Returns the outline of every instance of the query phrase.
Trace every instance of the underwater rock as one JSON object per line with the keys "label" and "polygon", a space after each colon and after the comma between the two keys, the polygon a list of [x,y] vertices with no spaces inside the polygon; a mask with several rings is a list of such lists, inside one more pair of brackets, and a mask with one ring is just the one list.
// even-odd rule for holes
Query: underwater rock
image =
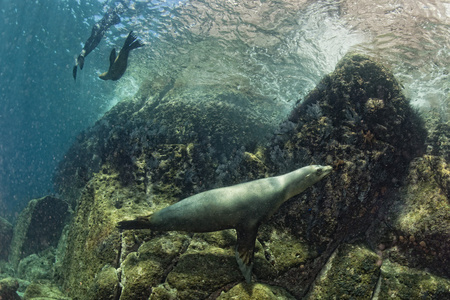
{"label": "underwater rock", "polygon": [[[409,161],[424,153],[426,133],[422,122],[402,93],[400,86],[390,71],[375,61],[365,56],[351,53],[346,55],[338,64],[334,72],[324,77],[314,90],[293,110],[289,118],[281,126],[281,133],[275,135],[266,153],[267,163],[274,170],[281,173],[305,164],[326,164],[334,166],[334,170],[328,180],[319,183],[301,195],[283,205],[272,219],[278,226],[308,242],[310,248],[315,249],[317,257],[313,262],[305,263],[305,270],[294,270],[277,279],[277,283],[285,287],[297,297],[302,297],[315,274],[321,270],[330,256],[342,242],[364,234],[377,217],[379,209],[390,205],[391,199],[387,196],[396,191],[407,174]],[[302,284],[291,284],[289,277]]]}
{"label": "underwater rock", "polygon": [[0,282],[0,299],[11,300],[21,300],[20,296],[18,295],[16,291],[17,291],[19,287],[19,283],[15,278],[7,277],[9,278],[1,279]]}
{"label": "underwater rock", "polygon": [[[191,174],[187,174],[187,181],[195,180],[205,163],[212,160],[218,165],[235,151],[244,147],[250,149],[270,135],[276,127],[276,122],[272,115],[278,116],[282,113],[277,108],[272,106],[269,98],[223,85],[208,86],[184,85],[171,78],[157,78],[151,83],[144,83],[135,97],[121,101],[101,118],[93,127],[80,134],[59,166],[55,179],[55,184],[58,191],[65,199],[69,199],[74,207],[83,187],[95,173],[99,171],[102,165],[107,163],[119,172],[124,185],[135,180],[132,174],[138,172],[136,162],[143,157],[148,164],[158,165],[161,161],[152,153],[161,145],[195,144],[199,150],[195,168],[190,169]],[[144,168],[152,168],[148,165]]]}
{"label": "underwater rock", "polygon": [[332,255],[313,284],[311,291],[306,298],[311,300],[320,299],[370,299],[372,295],[378,280],[380,272],[380,257],[375,253],[363,245],[341,244]]}
{"label": "underwater rock", "polygon": [[6,278],[9,277],[14,277],[15,275],[15,271],[13,267],[9,262],[2,260],[0,260],[0,279]]}
{"label": "underwater rock", "polygon": [[72,299],[63,294],[56,285],[48,281],[42,280],[37,281],[39,282],[32,282],[27,288],[23,296],[23,300],[42,300],[49,299],[68,300]]}
{"label": "underwater rock", "polygon": [[[235,234],[228,231],[203,234],[153,232],[149,230],[119,232],[115,226],[118,221],[153,212],[194,194],[216,187],[284,173],[306,165],[315,164],[333,165],[334,170],[328,178],[282,206],[261,231],[256,244],[254,276],[271,286],[279,286],[298,299],[304,296],[333,253],[359,253],[355,266],[366,263],[372,267],[364,270],[368,285],[360,287],[359,292],[366,296],[379,272],[377,255],[362,247],[341,245],[351,239],[363,237],[383,209],[388,210],[408,172],[409,162],[424,153],[426,133],[421,122],[409,105],[392,73],[369,57],[349,53],[338,65],[293,111],[268,143],[264,137],[275,126],[258,111],[251,112],[253,95],[233,90],[225,91],[220,87],[179,87],[175,80],[145,85],[134,98],[121,101],[92,128],[83,133],[60,165],[56,180],[57,189],[78,205],[67,236],[67,247],[60,274],[64,288],[71,297],[81,299],[130,299],[142,297],[146,299],[201,299],[217,297],[224,291],[239,293],[246,288],[239,284],[242,279],[234,257]],[[264,295],[276,294],[271,287]]]}
{"label": "underwater rock", "polygon": [[390,243],[397,246],[391,253],[391,260],[414,268],[425,269],[432,273],[450,278],[450,167],[442,157],[426,155],[416,159],[411,163],[407,179],[394,203],[387,220],[391,230],[396,235]]}
{"label": "underwater rock", "polygon": [[[129,201],[139,195],[134,195],[126,188],[121,186],[115,173],[110,174],[98,173],[84,190],[67,236],[67,248],[64,254],[60,275],[63,283],[63,288],[68,291],[70,297],[82,299],[114,299],[114,294],[118,292],[119,275],[116,269],[118,265],[119,256],[121,251],[121,243],[119,234],[115,229],[115,220],[121,219],[121,211],[116,209],[115,203],[123,201]],[[105,296],[99,298],[99,294]]]}
{"label": "underwater rock", "polygon": [[38,254],[32,254],[20,260],[17,270],[17,276],[22,279],[30,282],[43,279],[49,280],[53,279],[55,273],[54,264],[55,258],[55,254],[53,249],[50,248]]}
{"label": "underwater rock", "polygon": [[158,285],[172,268],[177,261],[177,257],[181,251],[186,248],[189,238],[182,234],[174,232],[165,236],[156,237],[143,243],[136,252],[129,253],[121,265],[122,272],[121,281],[123,287],[120,299],[126,300],[141,299],[146,299],[153,294],[152,288]]}
{"label": "underwater rock", "polygon": [[428,272],[406,267],[396,263],[391,262],[390,259],[385,259],[381,267],[381,276],[373,295],[373,300],[384,299],[450,299],[450,280],[433,275]]}
{"label": "underwater rock", "polygon": [[424,114],[427,127],[429,133],[428,135],[427,142],[428,146],[427,153],[434,156],[439,156],[443,158],[448,162],[450,162],[450,121],[443,119],[441,115],[434,111]]}
{"label": "underwater rock", "polygon": [[0,217],[0,242],[1,240],[0,249],[0,260],[7,260],[9,255],[10,245],[13,234],[13,226],[6,220]]}
{"label": "underwater rock", "polygon": [[221,300],[230,300],[234,299],[247,300],[255,299],[276,300],[283,300],[296,299],[282,288],[276,286],[272,286],[265,284],[258,283],[250,284],[245,283],[241,283],[231,288],[228,292],[224,292],[216,299]]}
{"label": "underwater rock", "polygon": [[67,203],[57,198],[51,196],[47,196],[39,199],[34,199],[29,202],[27,206],[20,214],[17,220],[11,245],[11,250],[9,260],[17,268],[20,259],[25,257],[33,253],[37,253],[50,247],[56,247],[58,243],[64,224],[69,213]]}

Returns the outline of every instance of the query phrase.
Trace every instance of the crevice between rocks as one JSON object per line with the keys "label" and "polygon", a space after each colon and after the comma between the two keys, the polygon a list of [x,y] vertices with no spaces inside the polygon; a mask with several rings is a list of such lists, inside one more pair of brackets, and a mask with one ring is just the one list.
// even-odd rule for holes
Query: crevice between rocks
{"label": "crevice between rocks", "polygon": [[192,235],[189,235],[189,239],[187,239],[184,243],[182,248],[178,255],[175,257],[164,271],[161,278],[160,282],[161,284],[165,283],[169,273],[174,269],[178,262],[180,258],[187,250],[189,246],[192,239]]}
{"label": "crevice between rocks", "polygon": [[381,269],[381,265],[380,268],[380,273],[372,295],[371,300],[378,300],[378,296],[380,292],[381,286],[382,274]]}
{"label": "crevice between rocks", "polygon": [[117,257],[116,260],[117,264],[115,266],[118,278],[118,283],[115,289],[114,294],[114,300],[119,300],[122,292],[122,271],[121,269],[122,257],[123,239],[123,234],[121,231],[119,234],[120,239],[119,242]]}

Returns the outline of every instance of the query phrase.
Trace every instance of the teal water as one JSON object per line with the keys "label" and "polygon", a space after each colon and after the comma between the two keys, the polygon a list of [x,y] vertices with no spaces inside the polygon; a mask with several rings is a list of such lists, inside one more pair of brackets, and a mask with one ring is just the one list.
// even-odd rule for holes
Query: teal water
{"label": "teal water", "polygon": [[[231,87],[249,90],[273,98],[273,105],[279,107],[279,112],[274,118],[287,114],[291,107],[314,87],[321,77],[333,70],[336,64],[348,51],[357,50],[378,58],[391,68],[402,84],[413,105],[424,111],[435,110],[443,120],[448,120],[450,113],[450,2],[443,1],[247,1],[126,1],[127,9],[120,14],[121,22],[109,29],[96,49],[87,56],[84,69],[79,71],[76,83],[71,76],[75,57],[79,54],[95,23],[100,20],[107,10],[119,4],[112,1],[56,1],[48,0],[22,1],[0,0],[0,158],[0,216],[12,220],[30,199],[51,194],[54,169],[78,134],[92,124],[118,101],[135,94],[142,82],[160,75],[174,76],[182,84],[212,85],[225,82]],[[111,47],[119,49],[130,29],[148,45],[131,53],[128,70],[118,82],[104,82],[96,76],[107,70]]]}

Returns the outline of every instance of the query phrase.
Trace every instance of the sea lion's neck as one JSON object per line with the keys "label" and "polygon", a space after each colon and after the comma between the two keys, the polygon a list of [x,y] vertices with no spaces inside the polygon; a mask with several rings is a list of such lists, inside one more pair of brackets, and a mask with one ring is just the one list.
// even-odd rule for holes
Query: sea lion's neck
{"label": "sea lion's neck", "polygon": [[298,169],[289,173],[279,176],[278,175],[279,179],[282,183],[285,188],[285,196],[282,202],[284,202],[293,197],[299,194],[312,185],[317,181],[313,180],[310,180],[311,175],[314,171],[313,167],[303,167],[305,168]]}

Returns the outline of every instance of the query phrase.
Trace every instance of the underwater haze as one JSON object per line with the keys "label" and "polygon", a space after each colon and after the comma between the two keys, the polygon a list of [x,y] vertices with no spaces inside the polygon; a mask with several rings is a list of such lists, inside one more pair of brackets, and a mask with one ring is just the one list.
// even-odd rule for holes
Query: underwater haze
{"label": "underwater haze", "polygon": [[[12,221],[29,200],[53,193],[53,178],[55,169],[79,133],[95,123],[106,112],[121,100],[134,95],[144,80],[158,76],[177,77],[178,82],[208,86],[225,82],[232,88],[246,90],[271,98],[275,111],[268,117],[279,123],[286,117],[294,105],[310,92],[324,75],[334,70],[337,63],[347,52],[356,50],[378,59],[390,67],[403,86],[404,92],[414,106],[424,111],[434,110],[443,121],[448,121],[450,114],[450,1],[389,1],[385,0],[371,1],[324,0],[310,1],[236,1],[232,0],[198,1],[123,1],[127,8],[120,14],[121,22],[107,30],[101,42],[86,59],[83,70],[79,70],[76,82],[72,77],[72,67],[91,31],[92,27],[108,10],[118,5],[116,1],[22,0],[0,0],[0,166],[0,216]],[[131,29],[147,46],[131,51],[127,72],[116,82],[100,80],[97,76],[108,69],[110,52],[113,47],[119,50]]]}

